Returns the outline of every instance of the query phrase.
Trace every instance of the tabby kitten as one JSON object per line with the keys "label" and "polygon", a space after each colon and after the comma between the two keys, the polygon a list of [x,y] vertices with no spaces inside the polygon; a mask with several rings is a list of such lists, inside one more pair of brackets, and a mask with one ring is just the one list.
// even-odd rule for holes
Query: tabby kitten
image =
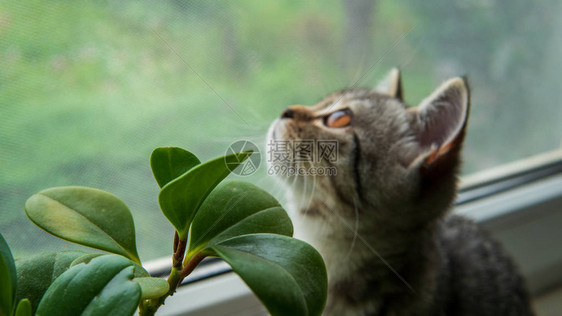
{"label": "tabby kitten", "polygon": [[[280,118],[274,121],[268,132],[268,143],[283,142],[297,154],[298,141],[313,140],[319,142],[337,140],[337,159],[322,159],[317,147],[307,159],[287,159],[271,162],[271,170],[292,170],[290,174],[278,174],[288,188],[288,208],[295,224],[296,237],[303,239],[317,248],[324,258],[328,270],[329,292],[325,315],[532,315],[527,295],[520,275],[510,259],[496,242],[491,239],[470,220],[454,215],[447,215],[455,199],[461,148],[469,114],[470,100],[467,82],[461,78],[454,78],[444,83],[417,107],[408,108],[402,98],[402,87],[398,70],[393,69],[375,89],[349,89],[332,94],[313,106],[293,105],[284,110]],[[310,169],[331,168],[337,174],[328,176],[306,175]]]}

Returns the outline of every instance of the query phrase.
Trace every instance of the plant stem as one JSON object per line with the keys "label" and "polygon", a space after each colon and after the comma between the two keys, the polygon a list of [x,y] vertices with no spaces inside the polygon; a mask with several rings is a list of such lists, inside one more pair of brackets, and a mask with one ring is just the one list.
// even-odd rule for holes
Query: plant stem
{"label": "plant stem", "polygon": [[177,251],[178,244],[179,242],[179,236],[176,230],[174,236],[173,249],[173,253],[176,253]]}
{"label": "plant stem", "polygon": [[[143,301],[139,307],[140,310],[139,315],[144,316],[153,316],[160,306],[164,304],[164,302],[168,296],[172,296],[176,292],[177,288],[181,283],[185,277],[189,275],[195,268],[206,256],[198,252],[194,256],[185,259],[189,260],[185,266],[180,270],[181,266],[181,259],[179,267],[173,267],[167,280],[169,286],[169,290],[166,294],[159,298],[155,299],[148,300],[145,304]],[[185,252],[185,241],[183,241],[184,246],[183,252]],[[178,246],[181,247],[181,239]],[[174,253],[174,255],[174,265],[176,258]]]}
{"label": "plant stem", "polygon": [[186,247],[187,241],[185,240],[179,239],[176,249],[176,250],[173,256],[173,267],[176,268],[181,268],[183,259],[185,254]]}
{"label": "plant stem", "polygon": [[207,256],[205,255],[204,255],[200,252],[198,252],[195,256],[194,255],[179,273],[181,277],[180,282],[194,270],[197,265]]}

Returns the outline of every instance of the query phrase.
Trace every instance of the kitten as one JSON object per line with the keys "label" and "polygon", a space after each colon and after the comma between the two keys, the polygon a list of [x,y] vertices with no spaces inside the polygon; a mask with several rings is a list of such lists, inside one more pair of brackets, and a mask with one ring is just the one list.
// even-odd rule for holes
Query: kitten
{"label": "kitten", "polygon": [[[394,68],[375,89],[349,89],[332,94],[312,107],[293,105],[284,110],[280,118],[274,121],[268,132],[268,143],[289,150],[290,154],[301,159],[274,159],[270,164],[270,173],[277,173],[288,188],[288,207],[295,225],[296,236],[312,244],[322,254],[328,269],[329,292],[325,315],[533,315],[523,283],[514,265],[498,244],[491,239],[470,220],[447,213],[452,207],[457,191],[457,175],[460,163],[460,153],[469,114],[470,100],[467,82],[461,78],[454,78],[444,83],[417,107],[408,108],[402,98],[402,86],[398,70]],[[327,156],[319,146],[336,140],[337,148]],[[319,170],[331,175],[323,176],[308,174]],[[268,148],[275,155],[276,148]]]}

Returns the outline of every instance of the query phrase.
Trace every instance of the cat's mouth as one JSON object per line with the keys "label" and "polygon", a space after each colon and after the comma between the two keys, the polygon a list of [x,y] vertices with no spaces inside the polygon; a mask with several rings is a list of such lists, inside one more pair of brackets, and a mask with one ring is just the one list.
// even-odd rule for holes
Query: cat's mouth
{"label": "cat's mouth", "polygon": [[277,118],[271,125],[268,132],[267,139],[266,148],[268,168],[268,174],[285,179],[292,179],[296,176],[300,176],[297,171],[302,165],[294,159],[294,155],[293,148],[295,136],[287,125],[287,123]]}
{"label": "cat's mouth", "polygon": [[271,142],[289,142],[300,141],[302,137],[298,134],[302,129],[294,126],[285,120],[280,119],[276,119],[271,125],[269,130],[267,139],[269,144]]}
{"label": "cat's mouth", "polygon": [[267,134],[267,144],[280,140],[284,140],[278,137],[280,135],[284,134],[282,133],[279,131],[278,132],[279,119],[275,119],[277,120],[274,120],[272,124],[271,124]]}
{"label": "cat's mouth", "polygon": [[275,126],[272,131],[271,139],[273,140],[277,140],[277,136],[276,134],[277,132]]}
{"label": "cat's mouth", "polygon": [[268,134],[267,139],[268,145],[277,145],[276,149],[280,149],[279,145],[289,144],[289,143],[300,140],[300,136],[294,128],[294,127],[290,126],[289,127],[290,123],[280,119],[276,119],[271,125]]}

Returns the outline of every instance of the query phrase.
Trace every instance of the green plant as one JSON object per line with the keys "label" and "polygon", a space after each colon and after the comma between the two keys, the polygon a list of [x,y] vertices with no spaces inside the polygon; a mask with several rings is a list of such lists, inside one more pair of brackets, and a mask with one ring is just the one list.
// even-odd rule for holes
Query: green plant
{"label": "green plant", "polygon": [[152,315],[176,289],[181,282],[207,256],[221,257],[241,277],[273,315],[320,315],[326,302],[327,280],[324,263],[316,250],[304,242],[291,238],[293,231],[292,223],[284,210],[271,195],[250,183],[238,181],[222,181],[237,166],[250,156],[252,152],[244,152],[222,157],[203,163],[193,154],[180,148],[165,147],[155,149],[151,156],[151,168],[161,190],[158,197],[160,209],[176,230],[173,246],[172,270],[167,280],[151,277],[142,266],[137,251],[133,218],[127,206],[114,195],[100,190],[84,187],[55,187],[40,192],[30,197],[25,205],[26,214],[34,223],[51,234],[63,239],[111,253],[87,253],[75,251],[43,254],[19,260],[15,265],[8,244],[0,237],[0,315],[75,315],[83,313],[94,315],[132,315],[138,306],[141,315]]}

